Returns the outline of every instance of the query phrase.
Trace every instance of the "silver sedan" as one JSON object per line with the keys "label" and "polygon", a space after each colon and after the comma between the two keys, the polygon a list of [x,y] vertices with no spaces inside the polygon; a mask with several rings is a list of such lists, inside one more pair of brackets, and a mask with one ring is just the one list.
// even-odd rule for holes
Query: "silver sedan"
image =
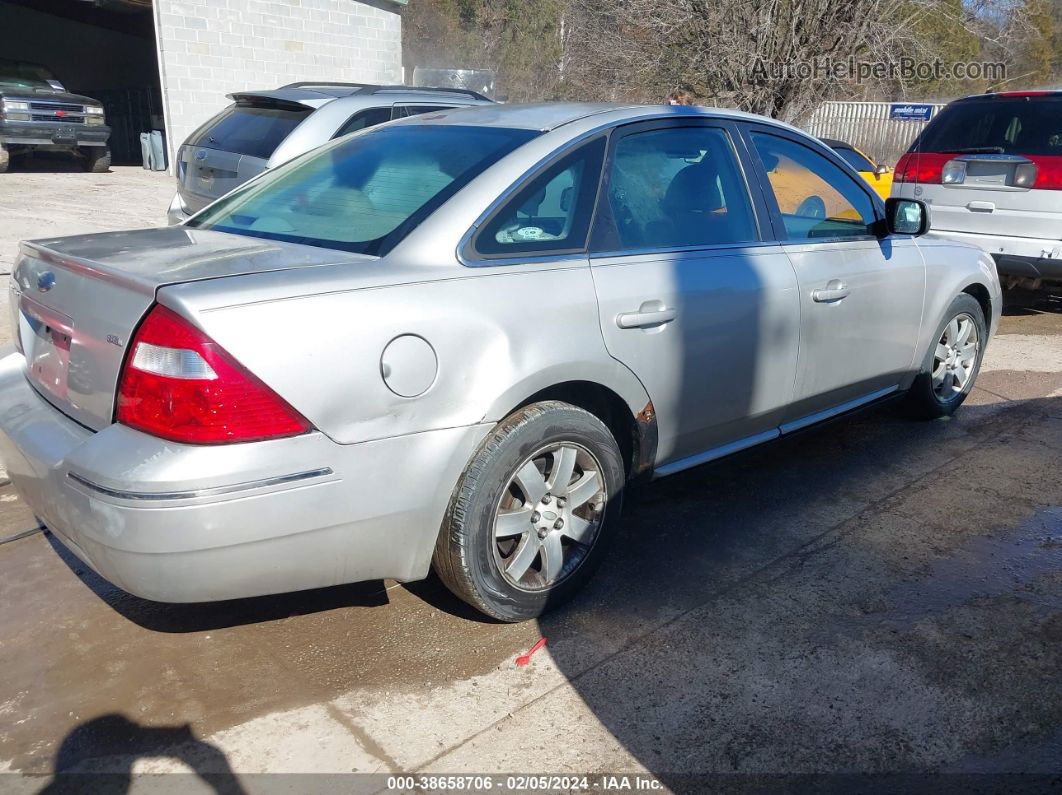
{"label": "silver sedan", "polygon": [[968,395],[1001,312],[1000,288],[992,259],[977,248],[922,236],[929,222],[927,206],[910,198],[881,201],[833,151],[794,128],[760,117],[713,109],[552,104],[450,110],[387,124],[331,143],[246,183],[179,226],[24,242],[9,288],[19,352],[0,362],[0,449],[16,488],[56,536],[93,569],[134,595],[169,602],[220,600],[382,578],[417,580],[433,567],[458,596],[499,620],[526,620],[570,597],[591,576],[616,531],[624,492],[632,483],[677,472],[859,408],[894,398],[912,415],[931,419],[953,413]]}

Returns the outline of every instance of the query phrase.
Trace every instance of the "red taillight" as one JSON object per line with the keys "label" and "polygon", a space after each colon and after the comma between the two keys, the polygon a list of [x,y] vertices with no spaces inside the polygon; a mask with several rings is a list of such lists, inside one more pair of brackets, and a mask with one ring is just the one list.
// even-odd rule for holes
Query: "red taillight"
{"label": "red taillight", "polygon": [[1027,158],[1037,165],[1037,175],[1033,185],[1033,189],[1062,190],[1062,156],[1030,156]]}
{"label": "red taillight", "polygon": [[280,397],[247,371],[216,343],[177,314],[159,305],[150,311],[135,336],[121,377],[117,405],[117,421],[158,437],[191,444],[215,444],[252,441],[296,435],[311,430],[310,424]]}
{"label": "red taillight", "polygon": [[994,95],[998,97],[1013,98],[1052,96],[1059,93],[1061,93],[1053,90],[1033,90],[1029,91],[1000,92]]}
{"label": "red taillight", "polygon": [[956,155],[948,154],[924,153],[916,152],[903,155],[897,163],[894,176],[894,182],[901,183],[911,183],[940,184],[942,180],[942,172],[946,163]]}

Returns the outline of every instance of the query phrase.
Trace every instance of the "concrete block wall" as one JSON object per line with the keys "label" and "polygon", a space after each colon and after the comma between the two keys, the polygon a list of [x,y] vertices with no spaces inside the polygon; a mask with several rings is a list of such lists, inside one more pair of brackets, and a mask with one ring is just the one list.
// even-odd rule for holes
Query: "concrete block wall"
{"label": "concrete block wall", "polygon": [[231,102],[224,95],[239,90],[269,88],[300,80],[401,83],[401,19],[396,4],[392,12],[386,2],[365,3],[354,0],[154,0],[154,11],[170,161],[175,150],[196,127]]}

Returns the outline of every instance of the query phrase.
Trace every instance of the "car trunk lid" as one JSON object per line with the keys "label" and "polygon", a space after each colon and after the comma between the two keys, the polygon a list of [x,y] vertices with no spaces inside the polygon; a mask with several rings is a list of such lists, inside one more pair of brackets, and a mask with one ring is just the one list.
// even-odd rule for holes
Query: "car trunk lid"
{"label": "car trunk lid", "polygon": [[23,242],[12,276],[10,303],[15,338],[27,361],[27,378],[44,397],[70,417],[93,430],[101,429],[112,422],[116,387],[130,338],[162,286],[199,280],[374,259],[347,252],[183,227],[171,227]]}
{"label": "car trunk lid", "polygon": [[1020,237],[1044,237],[1045,223],[1049,227],[1057,224],[1062,207],[1062,193],[1051,193],[1033,188],[1037,167],[1036,160],[1046,159],[994,153],[958,154],[944,165],[945,180],[934,202],[934,229],[957,231],[976,231],[980,233]]}

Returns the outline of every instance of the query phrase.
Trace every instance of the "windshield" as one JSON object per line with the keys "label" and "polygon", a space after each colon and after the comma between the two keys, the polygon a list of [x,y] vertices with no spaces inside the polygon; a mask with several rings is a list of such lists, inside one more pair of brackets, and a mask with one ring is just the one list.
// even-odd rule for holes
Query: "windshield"
{"label": "windshield", "polygon": [[450,126],[400,125],[374,129],[342,139],[295,160],[229,194],[188,222],[189,226],[376,255],[384,254],[466,183],[496,161],[539,133],[527,130]]}
{"label": "windshield", "polygon": [[930,123],[911,151],[935,153],[991,153],[1021,155],[1062,155],[1062,97],[1037,97],[1033,98],[994,98],[954,103],[943,110],[934,122]]}
{"label": "windshield", "polygon": [[875,172],[875,166],[868,159],[858,152],[853,149],[845,147],[834,147],[834,151],[858,172]]}
{"label": "windshield", "polygon": [[52,89],[58,87],[58,82],[52,74],[44,67],[36,64],[0,59],[0,86],[30,89]]}

